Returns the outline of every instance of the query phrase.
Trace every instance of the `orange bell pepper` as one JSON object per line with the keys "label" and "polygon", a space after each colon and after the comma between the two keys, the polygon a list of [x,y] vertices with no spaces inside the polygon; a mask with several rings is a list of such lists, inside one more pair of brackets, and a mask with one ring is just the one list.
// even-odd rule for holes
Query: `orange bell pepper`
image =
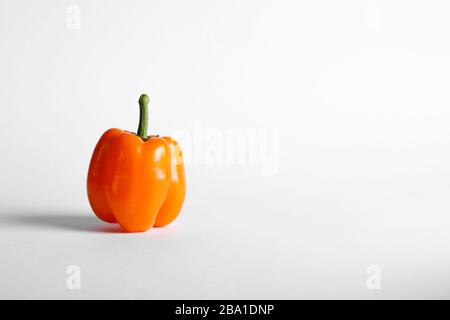
{"label": "orange bell pepper", "polygon": [[186,192],[184,169],[181,150],[177,142],[169,137],[147,136],[149,96],[142,94],[139,100],[140,110],[140,119],[137,134],[113,128],[106,131],[99,140],[94,150],[90,163],[87,180],[87,194],[92,209],[98,218],[106,222],[119,224],[126,232],[141,232],[154,227],[162,227],[173,221],[178,215],[182,207]]}

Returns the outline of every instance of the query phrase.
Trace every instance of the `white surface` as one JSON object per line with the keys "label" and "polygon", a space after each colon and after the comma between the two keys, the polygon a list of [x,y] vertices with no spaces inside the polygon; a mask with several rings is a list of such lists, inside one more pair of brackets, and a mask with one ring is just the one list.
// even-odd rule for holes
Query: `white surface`
{"label": "white surface", "polygon": [[[142,1],[33,1],[1,1],[0,6],[0,128],[2,149],[0,191],[0,298],[403,298],[450,298],[450,183],[450,95],[450,67],[448,33],[450,29],[450,5],[444,1],[306,1]],[[93,217],[86,199],[85,182],[90,155],[101,133],[112,126],[135,131],[138,119],[137,98],[142,91],[151,93],[150,132],[164,134],[182,130],[193,133],[198,123],[208,134],[233,130],[271,130],[279,135],[278,147],[272,151],[278,169],[270,175],[262,174],[260,164],[208,164],[202,155],[186,167],[189,192],[180,218],[171,226],[141,234],[123,234]],[[82,290],[68,290],[66,268],[70,265],[80,265]],[[381,290],[368,290],[366,268],[374,264],[381,268]],[[73,3],[81,9],[80,30],[67,28],[67,8]],[[197,139],[191,146],[181,145],[193,152],[209,142]]]}

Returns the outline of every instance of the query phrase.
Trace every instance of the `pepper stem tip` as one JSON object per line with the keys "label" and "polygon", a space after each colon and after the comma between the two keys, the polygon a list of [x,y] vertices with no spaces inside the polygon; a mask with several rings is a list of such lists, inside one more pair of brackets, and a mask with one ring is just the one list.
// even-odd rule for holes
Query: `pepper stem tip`
{"label": "pepper stem tip", "polygon": [[146,94],[142,94],[139,99],[139,104],[142,105],[142,104],[147,105],[149,104],[149,96]]}

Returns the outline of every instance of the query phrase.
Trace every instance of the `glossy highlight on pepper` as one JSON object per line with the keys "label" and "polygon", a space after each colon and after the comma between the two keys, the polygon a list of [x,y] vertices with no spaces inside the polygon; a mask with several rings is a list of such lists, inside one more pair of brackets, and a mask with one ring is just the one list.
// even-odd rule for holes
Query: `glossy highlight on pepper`
{"label": "glossy highlight on pepper", "polygon": [[172,222],[178,215],[181,210],[186,194],[186,187],[184,169],[181,149],[176,141],[169,137],[160,137],[155,135],[147,136],[149,97],[144,93],[139,99],[140,117],[137,133],[133,133],[115,128],[107,130],[101,137],[94,150],[90,163],[87,180],[87,194],[92,209],[98,218],[106,222],[119,224],[125,232],[142,232],[154,227],[162,227]]}

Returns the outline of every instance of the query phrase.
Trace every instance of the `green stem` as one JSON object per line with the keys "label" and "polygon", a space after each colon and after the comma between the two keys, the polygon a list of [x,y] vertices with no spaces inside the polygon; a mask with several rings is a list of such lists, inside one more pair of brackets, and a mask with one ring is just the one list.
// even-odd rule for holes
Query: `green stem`
{"label": "green stem", "polygon": [[146,94],[142,94],[139,99],[140,112],[139,127],[138,125],[137,135],[144,140],[148,138],[147,134],[148,122],[148,110],[149,98]]}

